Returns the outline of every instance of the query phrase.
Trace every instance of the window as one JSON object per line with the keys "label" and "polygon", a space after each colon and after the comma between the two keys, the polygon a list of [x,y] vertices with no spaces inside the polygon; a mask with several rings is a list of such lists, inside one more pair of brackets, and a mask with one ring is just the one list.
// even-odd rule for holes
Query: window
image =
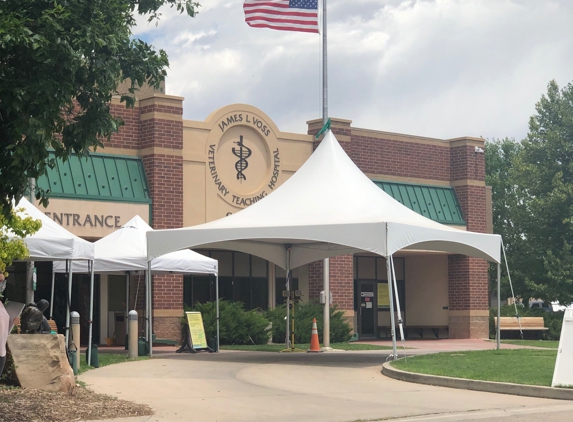
{"label": "window", "polygon": [[[247,310],[260,308],[266,310],[268,306],[268,262],[260,258],[239,252],[199,250],[197,252],[218,260],[219,264],[219,298],[235,302],[242,302]],[[197,302],[203,303],[215,301],[216,295],[215,276],[199,276],[192,275],[184,277],[184,302],[186,306],[192,306]]]}

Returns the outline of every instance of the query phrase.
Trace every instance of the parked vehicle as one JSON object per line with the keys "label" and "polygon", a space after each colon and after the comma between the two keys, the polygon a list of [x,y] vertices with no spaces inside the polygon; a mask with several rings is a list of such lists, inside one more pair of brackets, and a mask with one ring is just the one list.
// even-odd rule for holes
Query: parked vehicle
{"label": "parked vehicle", "polygon": [[542,309],[547,312],[553,312],[564,311],[566,308],[566,306],[560,305],[559,302],[555,301],[548,304],[545,302],[541,300],[530,300],[529,303],[529,307],[533,309]]}

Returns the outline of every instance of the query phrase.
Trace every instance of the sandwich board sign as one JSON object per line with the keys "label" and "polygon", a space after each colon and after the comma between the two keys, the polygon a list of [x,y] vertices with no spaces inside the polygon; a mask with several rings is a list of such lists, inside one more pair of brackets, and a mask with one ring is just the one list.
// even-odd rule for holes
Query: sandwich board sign
{"label": "sandwich board sign", "polygon": [[559,345],[551,387],[573,387],[573,308],[568,308],[565,310]]}
{"label": "sandwich board sign", "polygon": [[208,351],[212,352],[213,350],[208,346],[203,323],[201,312],[185,312],[186,317],[188,324],[188,330],[185,334],[184,344],[176,352],[176,353],[187,352],[195,353],[201,351]]}

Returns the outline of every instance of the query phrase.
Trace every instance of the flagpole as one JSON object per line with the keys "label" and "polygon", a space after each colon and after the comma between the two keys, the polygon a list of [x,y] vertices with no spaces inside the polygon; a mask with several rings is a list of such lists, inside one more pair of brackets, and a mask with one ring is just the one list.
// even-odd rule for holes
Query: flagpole
{"label": "flagpole", "polygon": [[[322,83],[322,105],[323,111],[322,115],[323,127],[328,123],[328,88],[327,65],[327,0],[322,0],[322,4],[323,8],[322,13]],[[330,267],[328,258],[323,259],[323,287],[325,303],[323,309],[323,350],[330,350],[330,288],[329,271]]]}
{"label": "flagpole", "polygon": [[323,126],[327,124],[328,118],[328,88],[327,65],[327,0],[322,0],[323,10],[322,16],[323,20],[322,25],[323,30],[322,37],[322,67],[323,69],[322,82],[323,105],[322,103],[323,113],[322,118],[323,122]]}

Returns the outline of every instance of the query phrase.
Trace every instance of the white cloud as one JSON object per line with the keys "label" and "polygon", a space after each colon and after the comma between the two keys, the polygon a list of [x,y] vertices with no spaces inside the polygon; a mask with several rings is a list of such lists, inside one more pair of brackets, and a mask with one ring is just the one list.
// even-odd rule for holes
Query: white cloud
{"label": "white cloud", "polygon": [[[328,0],[328,24],[329,116],[351,119],[356,127],[444,138],[461,136],[512,137],[520,139],[526,134],[528,120],[550,79],[556,79],[560,86],[573,81],[573,40],[570,29],[573,16],[573,2],[566,0],[430,0],[420,1]],[[306,121],[321,117],[321,97],[319,35],[250,28],[245,24],[241,0],[213,0],[203,5],[198,16],[193,19],[166,9],[157,27],[141,22],[134,32],[155,46],[167,50],[171,62],[166,92],[185,97],[184,118],[202,120],[217,108],[236,102],[251,104],[263,110],[285,131],[306,132]]]}

